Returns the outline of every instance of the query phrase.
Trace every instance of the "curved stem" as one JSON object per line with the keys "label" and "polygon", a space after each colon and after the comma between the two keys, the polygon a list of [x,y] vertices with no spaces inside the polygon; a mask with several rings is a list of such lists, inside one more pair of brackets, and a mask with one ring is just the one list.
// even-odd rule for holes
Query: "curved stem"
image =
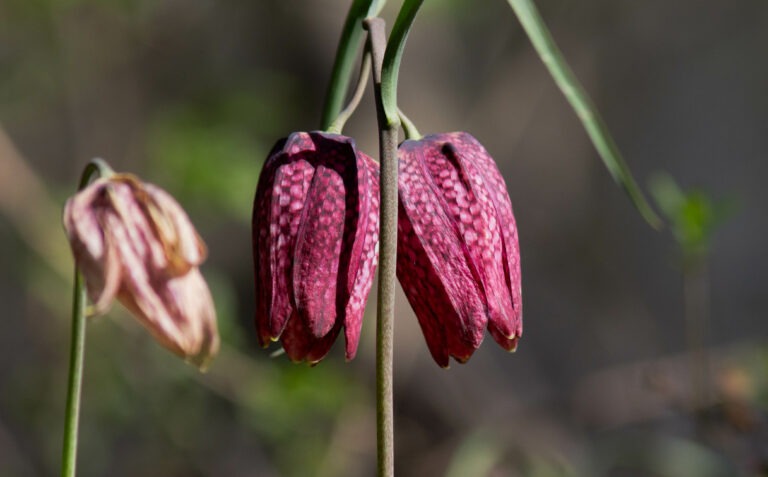
{"label": "curved stem", "polygon": [[394,123],[387,120],[382,99],[382,64],[386,39],[384,21],[379,18],[365,20],[364,25],[369,31],[368,43],[372,58],[374,83],[380,136],[380,233],[376,352],[377,440],[377,476],[382,477],[394,477],[394,429],[393,406],[393,335],[396,275],[398,193],[397,186],[398,162],[397,153],[399,120],[396,116]]}
{"label": "curved stem", "polygon": [[78,186],[78,190],[81,190],[87,186],[95,173],[101,178],[106,178],[115,175],[115,171],[101,158],[94,158],[85,166]]}
{"label": "curved stem", "polygon": [[371,65],[370,53],[366,53],[363,58],[356,88],[350,101],[346,108],[340,112],[338,116],[334,121],[332,125],[328,128],[328,132],[339,134],[341,133],[347,121],[356,110],[364,94],[369,77]]}
{"label": "curved stem", "polygon": [[507,0],[514,11],[539,56],[557,85],[576,113],[613,179],[623,188],[638,211],[651,226],[658,229],[663,223],[648,203],[632,175],[598,111],[568,65],[543,21],[532,0]]}
{"label": "curved stem", "polygon": [[400,65],[407,37],[416,15],[424,0],[404,0],[403,4],[391,32],[383,60],[381,77],[381,98],[386,119],[389,125],[400,124],[397,102],[397,88]]}
{"label": "curved stem", "polygon": [[[74,277],[72,317],[68,385],[63,442],[62,477],[75,477],[78,439],[79,419],[85,348],[85,329],[86,321],[85,310],[86,294],[81,275],[77,266],[75,264]],[[115,173],[102,159],[94,159],[86,165],[80,180],[78,190],[81,190],[87,186],[93,176],[107,177]]]}
{"label": "curved stem", "polygon": [[70,353],[68,391],[66,409],[64,435],[62,471],[62,477],[75,477],[77,451],[80,404],[85,346],[85,291],[79,271],[75,266]]}
{"label": "curved stem", "polygon": [[321,130],[328,130],[331,125],[342,109],[345,100],[357,53],[363,38],[362,21],[366,18],[378,15],[387,0],[354,0],[347,15],[343,28],[332,70],[331,79],[327,91],[321,121]]}
{"label": "curved stem", "polygon": [[398,109],[399,117],[407,139],[412,140],[418,140],[423,137],[418,130],[415,125],[405,114],[402,109]]}

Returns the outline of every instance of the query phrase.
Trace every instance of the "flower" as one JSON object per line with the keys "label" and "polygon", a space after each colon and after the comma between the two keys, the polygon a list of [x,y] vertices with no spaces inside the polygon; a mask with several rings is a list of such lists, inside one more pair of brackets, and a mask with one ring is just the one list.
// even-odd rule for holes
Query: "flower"
{"label": "flower", "polygon": [[467,132],[428,135],[421,140],[406,140],[399,148],[400,161],[397,275],[422,328],[431,354],[440,367],[448,367],[450,355],[460,362],[466,362],[481,343],[487,326],[492,337],[505,349],[514,351],[522,331],[522,312],[520,266],[517,231],[511,204],[504,181],[494,161],[480,143]]}
{"label": "flower", "polygon": [[85,281],[95,315],[106,312],[116,297],[153,335],[167,349],[203,368],[218,351],[219,343],[214,305],[207,285],[197,267],[206,259],[207,249],[184,211],[174,199],[164,191],[129,174],[117,174],[98,179],[69,199],[65,206],[63,222],[78,267]]}
{"label": "flower", "polygon": [[253,238],[256,291],[256,323],[260,344],[265,347],[272,341],[279,339],[291,361],[316,363],[325,357],[343,326],[345,331],[347,360],[353,359],[358,346],[364,309],[378,258],[378,165],[368,156],[356,150],[353,139],[336,134],[296,132],[278,142],[270,154],[261,173],[255,197],[253,215]]}

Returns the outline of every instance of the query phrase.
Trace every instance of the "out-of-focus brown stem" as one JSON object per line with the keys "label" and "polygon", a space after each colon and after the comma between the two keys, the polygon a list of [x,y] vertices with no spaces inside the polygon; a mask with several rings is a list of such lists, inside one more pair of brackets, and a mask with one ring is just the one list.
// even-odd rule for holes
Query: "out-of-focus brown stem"
{"label": "out-of-focus brown stem", "polygon": [[687,347],[690,357],[691,389],[691,403],[694,412],[699,412],[710,402],[709,389],[709,357],[706,345],[706,338],[709,319],[709,290],[707,270],[704,258],[697,258],[688,257],[683,263],[683,283],[685,323]]}

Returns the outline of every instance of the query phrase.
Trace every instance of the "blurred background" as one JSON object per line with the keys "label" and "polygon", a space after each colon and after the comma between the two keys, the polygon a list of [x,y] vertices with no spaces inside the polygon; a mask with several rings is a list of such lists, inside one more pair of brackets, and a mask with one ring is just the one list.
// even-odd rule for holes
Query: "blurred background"
{"label": "blurred background", "polygon": [[[608,175],[575,116],[551,80],[504,1],[428,0],[409,39],[401,74],[400,104],[423,133],[465,130],[476,136],[499,162],[515,207],[522,249],[525,333],[517,353],[510,356],[488,339],[468,364],[441,370],[433,362],[404,295],[398,295],[395,361],[396,459],[399,476],[768,476],[768,316],[768,254],[765,250],[768,161],[768,3],[758,0],[678,0],[674,2],[618,0],[538,0],[538,5],[568,59],[603,114],[640,184],[652,193],[670,224],[659,233],[646,225]],[[263,159],[276,140],[294,131],[316,129],[334,54],[349,0],[1,0],[0,5],[0,321],[0,476],[44,476],[58,473],[67,375],[72,263],[60,222],[61,210],[87,160],[96,155],[167,189],[185,206],[211,249],[203,269],[215,295],[224,348],[208,373],[202,375],[161,348],[119,307],[89,325],[78,467],[81,476],[373,476],[375,464],[374,351],[375,286],[370,298],[359,356],[347,365],[340,345],[318,367],[297,366],[258,347],[254,336],[250,220],[252,198]],[[379,150],[371,92],[344,131],[374,158]],[[391,1],[383,13],[391,26],[399,2]]]}

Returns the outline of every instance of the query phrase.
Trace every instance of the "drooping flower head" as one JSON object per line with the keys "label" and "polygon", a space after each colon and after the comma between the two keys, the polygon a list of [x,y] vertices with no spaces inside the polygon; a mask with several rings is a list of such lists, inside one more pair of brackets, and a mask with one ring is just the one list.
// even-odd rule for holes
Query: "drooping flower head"
{"label": "drooping flower head", "polygon": [[353,359],[358,346],[364,309],[377,262],[379,220],[378,167],[371,158],[356,150],[353,139],[336,134],[297,132],[278,142],[270,154],[261,173],[255,197],[253,215],[253,239],[256,287],[256,322],[259,340],[263,347],[280,338],[287,355],[294,361],[316,363],[325,356],[343,327],[345,331],[347,359]]}
{"label": "drooping flower head", "polygon": [[115,297],[147,328],[162,345],[201,368],[217,353],[219,345],[215,310],[209,289],[198,268],[207,256],[206,248],[185,212],[171,196],[156,186],[139,181],[136,177],[128,174],[115,174],[110,177],[98,179],[68,200],[64,211],[63,222],[77,264],[83,277],[96,315],[107,311]]}
{"label": "drooping flower head", "polygon": [[494,161],[480,143],[467,132],[428,135],[421,140],[407,140],[400,145],[398,244],[397,275],[422,328],[431,354],[440,367],[448,367],[450,355],[460,362],[468,360],[481,343],[486,329],[503,348],[513,352],[522,333],[522,316],[520,259],[517,231],[511,203],[504,181]]}

